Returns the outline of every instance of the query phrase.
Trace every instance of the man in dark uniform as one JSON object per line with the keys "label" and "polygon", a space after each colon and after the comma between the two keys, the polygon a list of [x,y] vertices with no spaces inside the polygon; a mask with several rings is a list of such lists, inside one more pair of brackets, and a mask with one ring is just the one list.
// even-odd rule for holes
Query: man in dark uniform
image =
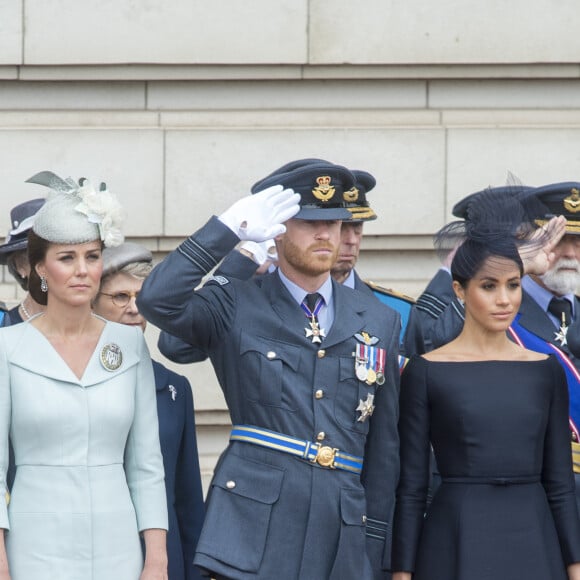
{"label": "man in dark uniform", "polygon": [[[366,295],[333,282],[329,272],[338,251],[341,220],[350,218],[343,195],[355,185],[353,175],[343,167],[323,163],[295,169],[264,183],[265,190],[239,201],[218,218],[213,218],[157,266],[146,281],[138,300],[139,308],[154,324],[208,351],[228,405],[233,425],[230,443],[216,467],[195,563],[219,578],[301,580],[343,579],[374,580],[389,578],[390,530],[398,472],[398,315]],[[259,241],[275,236],[279,263],[276,272],[248,281],[216,277],[194,292],[203,276],[243,238]],[[297,200],[275,183],[298,191],[300,207],[287,208]]]}

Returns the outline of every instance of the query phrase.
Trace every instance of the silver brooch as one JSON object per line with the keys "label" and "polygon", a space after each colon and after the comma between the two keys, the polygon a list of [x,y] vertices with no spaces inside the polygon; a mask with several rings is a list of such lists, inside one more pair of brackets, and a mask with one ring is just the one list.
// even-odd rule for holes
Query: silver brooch
{"label": "silver brooch", "polygon": [[101,351],[100,355],[100,359],[101,363],[106,370],[111,371],[115,371],[121,366],[123,357],[122,352],[120,348],[117,344],[111,343],[104,346]]}
{"label": "silver brooch", "polygon": [[176,388],[172,385],[169,385],[168,388],[172,401],[175,401],[176,399],[177,392]]}

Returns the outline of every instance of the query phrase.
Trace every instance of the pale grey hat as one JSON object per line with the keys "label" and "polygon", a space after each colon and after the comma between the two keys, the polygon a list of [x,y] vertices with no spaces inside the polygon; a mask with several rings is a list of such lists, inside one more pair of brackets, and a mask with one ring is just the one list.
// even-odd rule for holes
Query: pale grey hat
{"label": "pale grey hat", "polygon": [[72,178],[63,179],[49,171],[43,171],[29,178],[27,182],[43,185],[51,189],[46,201],[36,215],[32,229],[40,237],[50,242],[60,244],[79,244],[99,239],[103,241],[106,247],[116,246],[124,242],[121,227],[124,217],[124,211],[116,196],[108,191],[105,184],[101,184],[101,189],[97,192],[88,181],[81,177],[78,184]]}
{"label": "pale grey hat", "polygon": [[104,277],[117,272],[129,264],[140,263],[151,263],[153,258],[151,251],[143,245],[131,242],[125,242],[120,245],[115,247],[109,247],[104,249],[102,254],[103,262],[103,271],[102,276]]}

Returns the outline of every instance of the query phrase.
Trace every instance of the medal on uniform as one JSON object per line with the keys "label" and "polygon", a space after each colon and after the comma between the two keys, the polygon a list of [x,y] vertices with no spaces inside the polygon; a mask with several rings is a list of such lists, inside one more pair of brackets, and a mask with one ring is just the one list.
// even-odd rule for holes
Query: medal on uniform
{"label": "medal on uniform", "polygon": [[374,395],[368,393],[366,400],[359,399],[359,404],[355,410],[360,412],[360,416],[357,418],[357,422],[363,422],[371,416],[374,410]]}
{"label": "medal on uniform", "polygon": [[363,382],[367,380],[368,372],[368,349],[369,347],[363,344],[357,344],[355,352],[355,372],[356,376],[359,381]]}
{"label": "medal on uniform", "polygon": [[326,336],[325,330],[319,327],[319,324],[315,317],[313,316],[309,323],[310,328],[305,328],[306,337],[310,337],[313,343],[321,343],[323,338]]}
{"label": "medal on uniform", "polygon": [[121,366],[123,358],[121,349],[117,344],[113,343],[109,343],[104,346],[101,351],[100,356],[100,360],[102,365],[106,370],[111,371],[115,371]]}
{"label": "medal on uniform", "polygon": [[368,366],[367,377],[366,382],[369,386],[375,383],[377,377],[376,376],[375,366],[376,362],[376,348],[369,345],[368,350],[369,354],[368,361]]}
{"label": "medal on uniform", "polygon": [[555,332],[555,340],[560,341],[560,346],[567,346],[567,337],[568,327],[565,321],[565,315],[566,314],[562,313],[562,318],[560,327],[558,331],[559,332]]}
{"label": "medal on uniform", "polygon": [[323,304],[323,300],[321,296],[317,302],[313,310],[312,310],[306,305],[304,301],[301,303],[301,307],[309,319],[309,328],[305,328],[305,335],[307,338],[311,338],[312,343],[321,343],[323,338],[326,337],[326,329],[320,328],[317,316]]}
{"label": "medal on uniform", "polygon": [[376,381],[377,385],[383,385],[385,382],[385,374],[384,376],[386,357],[386,349],[380,348],[377,349],[376,364]]}

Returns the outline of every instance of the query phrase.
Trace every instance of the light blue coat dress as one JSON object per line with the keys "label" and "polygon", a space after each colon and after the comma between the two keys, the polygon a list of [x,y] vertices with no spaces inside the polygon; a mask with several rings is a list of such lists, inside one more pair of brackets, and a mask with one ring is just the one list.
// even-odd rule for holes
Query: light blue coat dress
{"label": "light blue coat dress", "polygon": [[[167,528],[167,513],[163,466],[158,435],[155,386],[151,360],[140,328],[107,322],[96,348],[81,379],[77,378],[46,338],[31,324],[25,323],[0,329],[0,485],[4,488],[8,454],[8,436],[12,441],[15,453],[16,475],[9,506],[0,501],[0,527],[9,529],[5,537],[12,580],[32,580],[54,578],[61,580],[138,580],[144,564],[138,531],[150,528]],[[118,345],[122,355],[120,367],[107,369],[101,356],[111,351],[110,345]],[[109,366],[115,367],[115,356],[109,358]]]}

